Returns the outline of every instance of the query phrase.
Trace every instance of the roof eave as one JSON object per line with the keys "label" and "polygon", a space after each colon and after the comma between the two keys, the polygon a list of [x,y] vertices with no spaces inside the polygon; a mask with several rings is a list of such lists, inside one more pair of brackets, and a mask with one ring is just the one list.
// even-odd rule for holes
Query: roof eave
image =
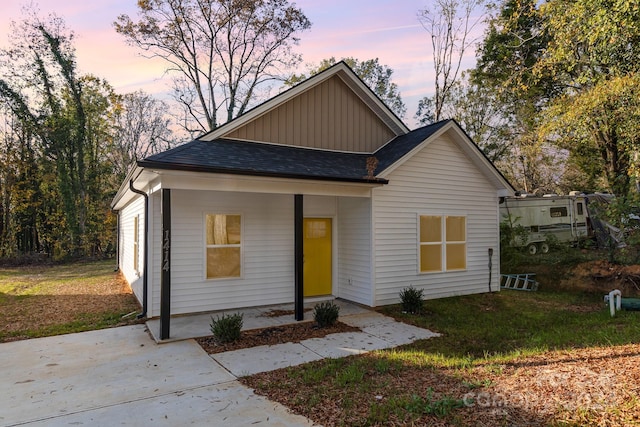
{"label": "roof eave", "polygon": [[173,163],[169,164],[161,162],[152,162],[143,160],[138,162],[138,166],[149,169],[169,170],[193,172],[215,173],[236,175],[265,177],[291,179],[297,179],[323,181],[360,183],[367,184],[379,184],[381,185],[388,184],[388,179],[376,177],[371,178],[367,177],[360,178],[323,176],[269,172],[263,171],[226,168],[219,168],[207,166],[200,166],[188,164]]}
{"label": "roof eave", "polygon": [[139,175],[142,171],[140,167],[137,164],[131,168],[128,173],[126,177],[122,183],[116,194],[113,198],[110,207],[113,210],[117,210],[115,209],[119,202],[122,198],[129,190],[129,183],[132,179],[135,180],[134,177]]}

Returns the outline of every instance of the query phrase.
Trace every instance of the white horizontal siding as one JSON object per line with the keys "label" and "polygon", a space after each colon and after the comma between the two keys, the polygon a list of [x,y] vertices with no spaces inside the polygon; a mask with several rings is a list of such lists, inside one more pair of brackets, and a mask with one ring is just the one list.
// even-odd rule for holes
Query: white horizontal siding
{"label": "white horizontal siding", "polygon": [[371,269],[371,199],[359,198],[339,198],[338,203],[338,215],[339,219],[338,228],[338,296],[345,299],[367,305],[372,305],[373,299]]}
{"label": "white horizontal siding", "polygon": [[[143,278],[142,274],[145,260],[144,253],[144,223],[145,219],[144,204],[144,197],[138,195],[127,205],[119,211],[119,267],[125,278],[130,285],[137,299],[142,303],[142,288]],[[139,267],[137,271],[134,268],[134,221],[137,216],[139,219],[139,238],[138,251]]]}
{"label": "white horizontal siding", "polygon": [[[498,290],[499,262],[499,233],[497,209],[498,203],[497,191],[451,139],[442,136],[417,153],[390,174],[388,185],[374,190],[374,254],[376,289],[375,306],[399,302],[399,292],[410,285],[424,290],[425,299],[489,291],[488,248],[494,248],[492,290]],[[465,271],[418,274],[418,218],[420,214],[455,215],[467,216],[467,267]]]}
{"label": "white horizontal siding", "polygon": [[[293,302],[294,290],[294,226],[293,195],[283,195],[204,191],[172,190],[171,295],[171,313],[177,314]],[[211,280],[205,279],[205,240],[204,221],[206,213],[242,214],[242,278]],[[154,273],[154,287],[152,316],[159,315],[160,271]],[[160,266],[160,246],[156,244],[154,250],[154,259]],[[154,233],[160,237],[161,219],[158,213]],[[155,212],[159,210],[159,199]]]}
{"label": "white horizontal siding", "polygon": [[161,273],[160,269],[162,252],[161,247],[162,222],[161,211],[161,196],[158,191],[150,196],[150,209],[152,210],[150,228],[149,250],[152,255],[148,270],[149,279],[148,284],[148,296],[149,306],[147,312],[147,317],[155,317],[160,315],[159,306],[160,308],[160,281]]}
{"label": "white horizontal siding", "polygon": [[304,217],[335,217],[337,210],[337,197],[321,196],[304,196],[303,203]]}

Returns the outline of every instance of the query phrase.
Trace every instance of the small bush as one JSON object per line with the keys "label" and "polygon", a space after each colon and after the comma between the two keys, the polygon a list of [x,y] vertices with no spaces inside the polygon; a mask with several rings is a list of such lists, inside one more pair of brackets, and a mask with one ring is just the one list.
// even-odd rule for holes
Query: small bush
{"label": "small bush", "polygon": [[239,339],[241,334],[241,330],[243,325],[243,313],[237,313],[232,315],[228,315],[216,316],[216,319],[211,317],[210,329],[215,339],[221,344],[233,342]]}
{"label": "small bush", "polygon": [[423,290],[414,288],[412,286],[403,289],[400,293],[400,297],[403,311],[408,313],[415,314],[421,314],[423,310]]}
{"label": "small bush", "polygon": [[318,304],[314,307],[314,319],[320,328],[328,327],[334,325],[338,319],[339,315],[339,307],[332,302],[329,301]]}

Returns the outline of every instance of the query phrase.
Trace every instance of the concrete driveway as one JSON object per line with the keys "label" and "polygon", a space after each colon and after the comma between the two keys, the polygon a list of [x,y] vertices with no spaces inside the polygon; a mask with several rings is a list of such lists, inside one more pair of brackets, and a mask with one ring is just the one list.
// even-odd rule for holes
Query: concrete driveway
{"label": "concrete driveway", "polygon": [[192,340],[158,345],[149,336],[144,325],[125,327],[0,344],[0,426],[28,425],[33,426],[90,425],[95,426],[180,426],[187,425],[220,426],[266,425],[271,426],[309,426],[313,424],[306,418],[290,414],[285,407],[256,395],[208,355]]}

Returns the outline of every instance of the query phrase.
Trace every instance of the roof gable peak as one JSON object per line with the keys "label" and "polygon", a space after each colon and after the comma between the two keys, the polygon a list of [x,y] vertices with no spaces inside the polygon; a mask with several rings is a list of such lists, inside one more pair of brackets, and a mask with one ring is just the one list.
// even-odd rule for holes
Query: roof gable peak
{"label": "roof gable peak", "polygon": [[[367,109],[370,115],[380,124],[376,126],[384,128],[386,133],[393,137],[409,132],[408,128],[375,94],[353,71],[343,60],[336,64],[312,76],[293,87],[275,96],[214,130],[199,137],[200,140],[209,141],[224,137],[229,137],[242,128],[247,126],[291,101],[309,94],[316,88],[323,84],[328,85],[330,80],[338,78],[340,90],[348,92],[362,107]],[[331,112],[326,110],[314,114],[327,114]],[[324,87],[317,89],[327,92]]]}

